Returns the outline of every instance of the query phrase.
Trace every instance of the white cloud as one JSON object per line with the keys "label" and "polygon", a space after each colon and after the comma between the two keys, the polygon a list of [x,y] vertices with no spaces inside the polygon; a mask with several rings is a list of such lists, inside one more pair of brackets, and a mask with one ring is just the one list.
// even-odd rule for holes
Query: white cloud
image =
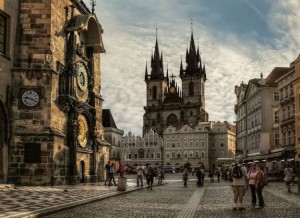
{"label": "white cloud", "polygon": [[[162,1],[159,6],[145,1],[134,1],[145,14],[145,16],[139,15],[137,11],[131,16],[130,11],[124,12],[118,10],[103,1],[97,7],[98,18],[105,31],[103,37],[107,54],[102,56],[101,60],[102,80],[102,94],[105,100],[103,108],[110,108],[118,127],[126,132],[131,131],[139,136],[142,132],[143,119],[146,89],[144,81],[144,73],[146,60],[148,60],[148,73],[150,69],[149,61],[155,42],[155,29],[158,25],[158,37],[160,48],[163,52],[165,69],[169,66],[169,75],[173,74],[178,76],[181,56],[183,57],[183,63],[185,63],[185,52],[190,39],[190,18],[182,16],[185,10],[190,10],[191,5],[185,4],[180,9],[177,2],[175,7],[168,1]],[[259,34],[253,30],[249,36],[243,38],[235,33],[221,32],[213,26],[204,26],[199,18],[194,19],[193,29],[195,39],[199,38],[199,43],[202,57],[206,65],[208,79],[206,83],[206,108],[211,120],[226,120],[230,122],[235,121],[234,106],[235,102],[234,87],[242,82],[247,83],[249,79],[259,77],[262,71],[266,77],[275,66],[288,66],[298,54],[300,34],[299,29],[300,16],[297,10],[300,3],[295,0],[282,1],[278,0],[271,2],[271,9],[265,17],[268,26],[275,36],[267,40],[255,41]],[[217,20],[219,15],[211,15],[212,19]],[[253,5],[253,9],[258,13],[259,9]],[[139,16],[141,17],[133,22]]]}

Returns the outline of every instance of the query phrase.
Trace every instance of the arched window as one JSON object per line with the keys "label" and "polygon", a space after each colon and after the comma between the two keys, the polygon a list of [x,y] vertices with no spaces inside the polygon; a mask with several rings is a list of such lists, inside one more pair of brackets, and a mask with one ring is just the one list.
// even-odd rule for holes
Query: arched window
{"label": "arched window", "polygon": [[205,152],[202,152],[201,155],[202,158],[206,157],[205,156]]}
{"label": "arched window", "polygon": [[167,126],[177,126],[178,124],[178,120],[176,116],[177,115],[172,114],[168,116],[167,121]]}
{"label": "arched window", "polygon": [[189,84],[189,96],[194,96],[194,84],[195,83],[191,82]]}
{"label": "arched window", "polygon": [[153,98],[154,100],[157,99],[157,87],[155,85],[153,88]]}

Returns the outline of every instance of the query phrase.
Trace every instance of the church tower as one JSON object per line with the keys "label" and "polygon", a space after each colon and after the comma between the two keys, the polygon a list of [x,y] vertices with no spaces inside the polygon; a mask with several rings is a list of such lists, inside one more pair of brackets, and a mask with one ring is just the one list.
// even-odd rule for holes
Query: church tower
{"label": "church tower", "polygon": [[151,129],[160,129],[161,119],[161,113],[159,112],[161,105],[164,100],[166,94],[168,83],[168,78],[164,76],[163,59],[163,55],[159,51],[159,47],[157,38],[156,34],[156,39],[155,48],[154,52],[151,57],[151,71],[149,75],[147,65],[146,63],[145,75],[146,89],[147,94],[146,95],[147,106],[145,107],[144,124],[143,133],[147,132]]}
{"label": "church tower", "polygon": [[[205,110],[205,88],[206,74],[205,65],[203,64],[200,56],[199,47],[196,49],[193,34],[192,30],[189,49],[186,50],[186,67],[185,71],[183,68],[182,59],[180,66],[180,77],[182,81],[182,95],[184,102],[185,107],[186,106],[187,110],[185,110],[185,120],[187,124],[190,123],[203,122],[208,121],[208,115]],[[190,108],[189,105],[193,105],[193,108]]]}
{"label": "church tower", "polygon": [[163,58],[159,51],[158,43],[156,37],[155,51],[151,58],[151,74],[148,74],[147,64],[146,63],[145,77],[147,96],[147,104],[144,108],[145,112],[144,116],[143,135],[151,129],[161,135],[168,126],[178,127],[176,126],[187,124],[196,126],[200,122],[204,122],[208,121],[208,115],[205,109],[205,87],[206,75],[205,66],[202,65],[199,49],[196,49],[192,30],[191,36],[190,45],[186,52],[186,69],[183,68],[183,64],[181,60],[179,77],[182,81],[182,92],[180,89],[173,74],[169,77],[168,68],[165,78],[163,67]]}

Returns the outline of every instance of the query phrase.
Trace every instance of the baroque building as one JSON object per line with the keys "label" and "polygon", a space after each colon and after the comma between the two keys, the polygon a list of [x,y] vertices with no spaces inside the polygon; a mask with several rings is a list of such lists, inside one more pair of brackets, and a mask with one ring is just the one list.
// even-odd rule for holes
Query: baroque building
{"label": "baroque building", "polygon": [[294,62],[295,69],[295,73],[294,88],[295,104],[295,144],[296,156],[296,160],[300,161],[300,54]]}
{"label": "baroque building", "polygon": [[122,137],[124,133],[124,131],[118,128],[111,113],[110,109],[103,109],[102,112],[102,119],[104,131],[104,139],[110,144],[109,151],[109,159],[112,161],[116,162],[120,162],[121,156],[121,145]]}
{"label": "baroque building", "polygon": [[149,164],[155,166],[163,165],[164,160],[163,159],[163,153],[164,149],[163,144],[163,138],[156,133],[152,130],[151,130],[145,134],[144,137],[136,136],[130,132],[123,137],[121,144],[121,149],[122,153],[121,162],[123,164],[127,164],[130,166],[136,166],[141,163],[143,165]]}
{"label": "baroque building", "polygon": [[280,102],[279,103],[279,142],[280,146],[277,149],[277,153],[281,154],[282,159],[286,160],[294,159],[295,155],[295,97],[294,92],[295,70],[295,66],[293,61],[288,69],[287,67],[285,71],[276,81],[278,85],[279,94],[279,98]]}
{"label": "baroque building", "polygon": [[281,158],[282,153],[278,153],[278,148],[280,147],[279,134],[279,106],[280,100],[278,87],[276,81],[289,70],[289,68],[281,67],[276,67],[265,79],[261,73],[261,78],[250,79],[247,85],[243,83],[239,86],[235,86],[235,93],[237,97],[237,103],[235,106],[235,112],[237,116],[237,154],[249,161],[261,159],[267,159],[271,160],[277,158]]}
{"label": "baroque building", "polygon": [[193,167],[199,167],[201,163],[206,170],[214,168],[217,163],[217,158],[235,157],[235,126],[232,125],[226,122],[211,122],[199,122],[197,126],[187,125],[179,126],[175,127],[171,126],[167,127],[164,132],[164,164],[175,167],[183,166],[189,164]]}
{"label": "baroque building", "polygon": [[[16,28],[17,36],[15,42],[13,63],[11,65],[11,77],[9,93],[9,118],[11,125],[11,138],[8,144],[8,152],[3,156],[8,156],[8,183],[40,185],[73,184],[81,182],[96,182],[104,178],[104,163],[108,161],[109,144],[103,139],[102,114],[101,79],[100,64],[100,54],[105,51],[101,37],[103,30],[94,12],[94,7],[91,12],[81,0],[62,0],[58,1],[52,0],[19,0],[19,7],[16,18],[9,20],[13,22],[18,21]],[[0,10],[0,19],[3,17]]]}
{"label": "baroque building", "polygon": [[169,77],[168,68],[166,71],[166,76],[164,70],[163,55],[159,50],[158,41],[156,37],[155,50],[151,57],[151,71],[148,75],[148,68],[146,63],[145,75],[146,89],[147,90],[146,99],[147,104],[144,108],[145,111],[143,119],[143,135],[151,129],[161,135],[168,126],[174,126],[188,124],[196,125],[200,122],[204,122],[208,121],[208,114],[205,110],[205,89],[206,73],[205,66],[202,62],[200,57],[199,48],[196,49],[192,31],[191,36],[189,49],[186,50],[186,65],[185,70],[181,59],[179,74],[182,84],[182,92],[180,89],[173,74]]}

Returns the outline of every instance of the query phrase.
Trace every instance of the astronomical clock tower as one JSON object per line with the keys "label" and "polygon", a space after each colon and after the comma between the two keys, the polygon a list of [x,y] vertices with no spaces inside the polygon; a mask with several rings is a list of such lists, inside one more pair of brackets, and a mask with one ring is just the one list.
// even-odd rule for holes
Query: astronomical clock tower
{"label": "astronomical clock tower", "polygon": [[92,1],[92,11],[80,0],[20,0],[19,21],[15,52],[15,60],[12,75],[11,99],[12,103],[11,111],[13,123],[12,128],[12,139],[9,149],[9,158],[8,181],[17,184],[50,185],[83,183],[100,181],[104,176],[104,163],[108,161],[108,143],[103,140],[101,87],[100,54],[105,52],[101,36],[103,32],[102,28],[94,12],[95,1]]}

